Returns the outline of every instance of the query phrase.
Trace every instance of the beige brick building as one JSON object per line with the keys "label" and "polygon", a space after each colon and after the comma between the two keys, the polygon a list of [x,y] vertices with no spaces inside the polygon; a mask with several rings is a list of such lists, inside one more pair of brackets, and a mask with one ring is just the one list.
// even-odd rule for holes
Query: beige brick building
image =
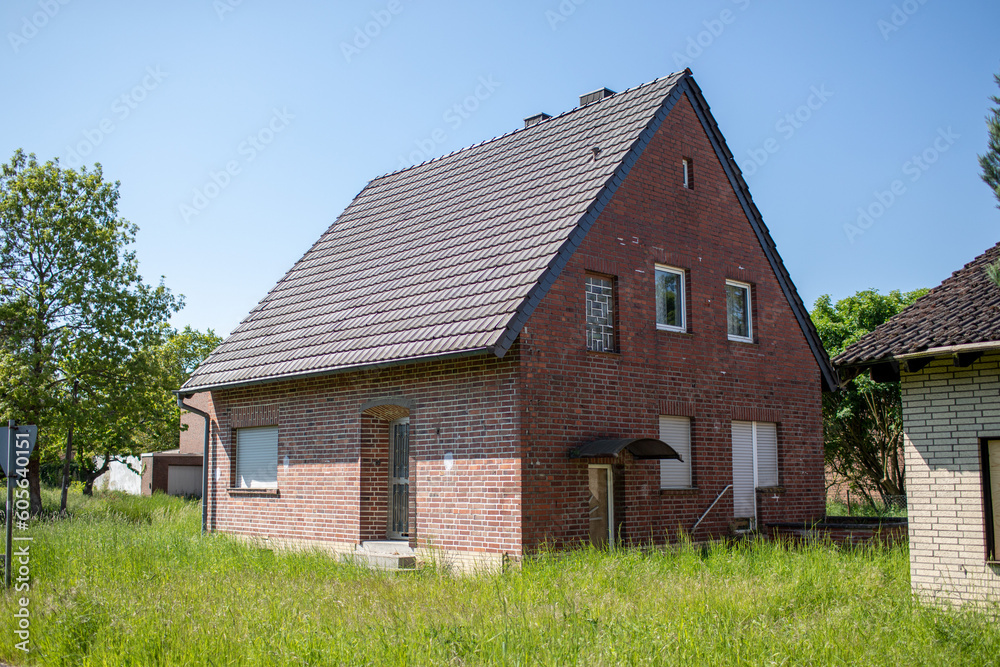
{"label": "beige brick building", "polygon": [[1000,289],[985,277],[984,267],[1000,259],[1000,244],[971,262],[921,299],[845,351],[835,361],[846,373],[869,370],[875,380],[901,380],[912,590],[922,598],[950,602],[994,603],[1000,601],[1000,568],[996,544],[1000,531]]}

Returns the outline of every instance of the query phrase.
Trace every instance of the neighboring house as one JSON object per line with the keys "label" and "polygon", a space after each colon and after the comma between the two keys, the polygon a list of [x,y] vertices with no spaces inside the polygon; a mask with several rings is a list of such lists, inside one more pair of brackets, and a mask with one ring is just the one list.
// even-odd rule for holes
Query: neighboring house
{"label": "neighboring house", "polygon": [[[143,495],[150,495],[157,490],[172,495],[201,497],[203,482],[203,452],[204,420],[189,412],[181,412],[181,425],[188,427],[180,432],[179,448],[175,449],[142,454],[142,470],[141,491]],[[186,401],[194,407],[201,409],[210,404],[209,394],[201,394]]]}
{"label": "neighboring house", "polygon": [[461,565],[495,563],[549,546],[662,543],[692,528],[721,495],[693,535],[700,540],[779,521],[812,521],[825,516],[820,389],[839,386],[836,376],[697,84],[687,70],[618,94],[605,89],[581,97],[581,107],[557,116],[536,115],[508,135],[373,180],[180,390],[181,397],[194,395],[211,417],[208,529],[342,551],[361,549],[434,550],[434,557]]}
{"label": "neighboring house", "polygon": [[909,307],[849,347],[834,360],[849,378],[868,369],[875,381],[901,381],[912,590],[924,597],[961,602],[1000,601],[1000,565],[997,560],[997,541],[1000,530],[1000,289],[984,275],[986,265],[1000,260],[1000,244],[981,255]]}

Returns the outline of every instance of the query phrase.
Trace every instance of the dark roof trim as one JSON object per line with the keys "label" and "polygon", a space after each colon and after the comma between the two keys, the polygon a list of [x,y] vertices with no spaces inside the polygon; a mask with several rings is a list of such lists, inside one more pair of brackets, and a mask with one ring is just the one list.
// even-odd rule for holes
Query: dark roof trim
{"label": "dark roof trim", "polygon": [[681,92],[678,84],[674,84],[670,93],[622,160],[620,165],[611,176],[549,265],[546,271],[535,285],[509,322],[504,333],[493,348],[493,352],[499,357],[503,357],[519,334],[535,309],[545,296],[604,209],[610,201],[640,156],[681,96]]}
{"label": "dark roof trim", "polygon": [[419,356],[393,360],[385,362],[369,363],[320,370],[307,373],[292,373],[244,381],[225,382],[188,388],[182,387],[178,390],[172,392],[184,398],[207,391],[226,390],[285,381],[297,380],[334,375],[362,370],[379,369],[414,363],[443,360],[485,354],[491,350],[487,348],[476,348],[476,349]]}
{"label": "dark roof trim", "polygon": [[620,438],[616,439],[602,439],[589,442],[569,452],[571,458],[594,458],[617,457],[623,449],[627,449],[636,459],[667,459],[682,460],[680,455],[666,443],[658,439],[650,438]]}
{"label": "dark roof trim", "polygon": [[795,288],[758,209],[751,198],[748,187],[699,87],[692,77],[685,76],[675,90],[687,92],[697,115],[723,167],[765,254],[777,278],[779,284],[796,318],[820,369],[824,391],[833,391],[839,388],[840,382],[836,371],[832,365],[806,309]]}

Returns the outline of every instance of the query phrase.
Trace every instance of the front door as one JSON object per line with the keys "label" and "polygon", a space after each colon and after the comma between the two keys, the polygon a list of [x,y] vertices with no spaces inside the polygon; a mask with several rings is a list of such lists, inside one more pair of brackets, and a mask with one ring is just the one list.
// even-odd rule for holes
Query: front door
{"label": "front door", "polygon": [[388,526],[387,535],[389,539],[407,539],[409,535],[408,507],[409,503],[409,418],[404,418],[391,423],[390,428],[389,486],[388,509]]}
{"label": "front door", "polygon": [[610,465],[602,465],[597,464],[589,466],[589,511],[590,523],[589,534],[591,544],[599,548],[604,548],[613,544],[614,539],[613,532],[614,528],[612,470]]}

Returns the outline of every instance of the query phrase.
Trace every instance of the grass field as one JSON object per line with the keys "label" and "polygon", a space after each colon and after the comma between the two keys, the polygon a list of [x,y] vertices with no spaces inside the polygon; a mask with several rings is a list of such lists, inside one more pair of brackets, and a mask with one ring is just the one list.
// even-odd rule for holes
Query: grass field
{"label": "grass field", "polygon": [[70,502],[71,518],[40,521],[31,528],[30,653],[14,648],[16,595],[3,596],[0,612],[0,658],[16,665],[464,665],[468,664],[555,665],[836,665],[989,665],[1000,657],[1000,627],[994,614],[932,609],[913,602],[909,594],[907,556],[904,548],[843,550],[826,544],[797,548],[769,542],[705,548],[685,545],[670,553],[625,551],[613,555],[587,550],[541,556],[507,572],[460,576],[432,569],[396,574],[364,571],[317,553],[274,553],[219,536],[199,537],[199,505],[169,497],[135,498],[113,495],[86,500],[75,493]]}

